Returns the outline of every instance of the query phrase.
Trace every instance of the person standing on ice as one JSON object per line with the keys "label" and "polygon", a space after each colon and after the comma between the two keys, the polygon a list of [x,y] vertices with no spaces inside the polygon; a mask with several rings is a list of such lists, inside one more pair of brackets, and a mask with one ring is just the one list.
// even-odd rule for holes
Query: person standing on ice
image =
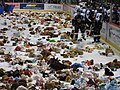
{"label": "person standing on ice", "polygon": [[95,17],[94,29],[93,34],[94,32],[94,42],[92,43],[96,42],[100,42],[100,31],[102,27],[103,16],[102,13],[102,9],[98,9],[96,14]]}
{"label": "person standing on ice", "polygon": [[81,14],[81,10],[79,9],[77,10],[77,14],[74,18],[74,23],[73,24],[75,31],[74,29],[74,34],[73,39],[76,40],[78,39],[78,34],[80,28],[82,38],[85,40],[86,40],[85,37],[85,33],[84,35],[85,31],[85,23],[83,15]]}
{"label": "person standing on ice", "polygon": [[73,23],[75,24],[73,24],[75,31],[74,29],[74,34],[73,39],[76,40],[78,39],[78,33],[80,28],[81,20],[80,9],[78,9],[77,12],[77,14],[74,18],[74,22]]}
{"label": "person standing on ice", "polygon": [[86,24],[86,12],[87,10],[85,6],[84,5],[81,9],[81,13],[82,19],[81,29],[80,29],[82,34],[81,35],[84,40],[86,40],[85,36]]}
{"label": "person standing on ice", "polygon": [[80,11],[82,9],[82,5],[79,3],[75,6],[74,11],[74,13],[72,21],[72,25],[74,26],[75,22],[74,18],[75,20],[75,16],[79,13],[76,11]]}
{"label": "person standing on ice", "polygon": [[81,10],[82,6],[78,4],[78,5],[75,6],[73,18],[74,17],[77,15],[77,11],[80,10]]}

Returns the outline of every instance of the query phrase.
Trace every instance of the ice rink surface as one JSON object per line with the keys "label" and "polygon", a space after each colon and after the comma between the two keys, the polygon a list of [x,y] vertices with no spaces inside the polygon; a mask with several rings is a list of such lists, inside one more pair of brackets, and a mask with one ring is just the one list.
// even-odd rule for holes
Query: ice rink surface
{"label": "ice rink surface", "polygon": [[[8,29],[6,32],[7,33],[0,33],[0,36],[7,36],[9,41],[11,42],[4,45],[5,46],[0,46],[0,48],[3,47],[7,48],[5,49],[5,53],[8,53],[9,52],[13,54],[13,58],[14,58],[14,54],[15,54],[14,50],[16,46],[12,46],[12,45],[14,41],[10,41],[11,39],[11,37],[15,36],[15,34],[16,32],[16,35],[20,35],[20,37],[22,37],[30,39],[29,43],[30,42],[34,44],[36,44],[36,42],[37,42],[39,38],[43,37],[47,37],[48,36],[38,35],[40,34],[30,35],[28,26],[25,24],[16,24],[16,26],[20,28],[21,27],[23,27],[27,29],[23,31],[18,31],[15,29],[9,28],[8,27],[9,25],[13,26],[12,25],[11,21],[13,20],[9,20],[6,18],[10,16],[5,15],[7,16],[1,17],[0,18],[0,29],[4,28],[8,28]],[[105,64],[109,62],[111,62],[115,59],[119,59],[117,60],[120,61],[120,56],[116,55],[117,54],[110,56],[104,56],[99,54],[99,52],[105,52],[105,49],[101,50],[94,49],[92,53],[84,52],[84,54],[82,55],[78,55],[78,57],[70,58],[62,58],[64,57],[60,55],[60,53],[57,53],[56,56],[57,57],[61,60],[69,60],[73,63],[81,63],[83,61],[89,60],[93,59],[94,60],[94,64],[98,64],[101,63]],[[93,38],[91,37],[86,37],[86,42],[84,39],[83,42],[82,42],[84,46],[85,47],[89,46],[90,48],[94,47],[95,44],[91,43],[93,42]],[[0,62],[0,68],[3,68],[7,70],[13,69],[12,67],[14,66],[8,66],[10,65],[6,62]],[[27,56],[25,56],[25,52],[22,52],[18,51],[17,53],[17,57],[19,57],[23,59],[30,59],[28,60],[34,59]],[[69,31],[73,30],[72,29],[68,27],[69,28],[65,28],[57,29],[56,28],[56,33],[58,33],[57,31],[64,32]],[[114,77],[120,76],[120,69],[117,69],[117,71],[113,71],[114,75]],[[35,27],[40,26],[40,29],[43,30],[46,26],[39,24],[35,25],[32,25],[33,28],[37,28]],[[99,70],[101,71],[94,71],[100,75],[98,76],[103,76],[104,74],[104,69]],[[53,39],[57,41],[58,40],[60,40],[60,36],[56,38],[50,38],[51,40]],[[17,45],[21,46],[24,46],[24,41],[22,41],[22,42]],[[68,40],[68,41],[63,42],[67,45],[69,45],[70,42],[72,42]],[[17,20],[18,22],[19,21],[19,17],[18,16],[18,21],[16,17],[13,16],[13,18],[15,18],[15,22],[14,22],[15,24]],[[36,51],[37,47],[36,46],[33,46],[29,48],[34,48]],[[74,44],[69,47],[76,47],[76,44]],[[6,19],[7,25],[3,25],[5,21]],[[20,68],[24,68],[27,66],[25,65],[22,67]],[[53,22],[51,22],[50,26],[52,26]],[[38,54],[39,52],[37,51],[34,53]],[[61,54],[63,50],[64,52],[64,49],[62,49],[61,51]],[[81,37],[79,33],[79,38]],[[100,45],[102,44],[100,43],[99,43]],[[1,54],[0,58],[2,56]],[[46,42],[49,43],[51,42]],[[1,59],[2,61],[2,58]]]}

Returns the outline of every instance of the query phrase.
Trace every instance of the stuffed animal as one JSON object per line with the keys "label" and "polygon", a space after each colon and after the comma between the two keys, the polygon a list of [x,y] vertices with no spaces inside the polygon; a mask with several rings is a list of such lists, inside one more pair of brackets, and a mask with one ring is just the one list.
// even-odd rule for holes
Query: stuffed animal
{"label": "stuffed animal", "polygon": [[34,52],[34,49],[26,49],[26,52]]}
{"label": "stuffed animal", "polygon": [[65,21],[66,20],[67,21],[71,20],[71,17],[70,16],[66,17]]}
{"label": "stuffed animal", "polygon": [[60,53],[60,49],[58,48],[53,47],[52,50],[53,51],[57,53]]}
{"label": "stuffed animal", "polygon": [[26,42],[25,45],[26,48],[30,48],[30,46],[29,42]]}
{"label": "stuffed animal", "polygon": [[65,79],[66,82],[71,82],[71,78],[72,79],[70,75],[67,75]]}
{"label": "stuffed animal", "polygon": [[4,31],[7,31],[9,29],[7,28],[4,28],[0,30]]}
{"label": "stuffed animal", "polygon": [[50,31],[55,29],[52,27],[47,27],[43,30],[47,30]]}
{"label": "stuffed animal", "polygon": [[93,52],[93,48],[90,48],[88,45],[86,48],[85,46],[85,51],[89,53],[92,53]]}
{"label": "stuffed animal", "polygon": [[4,45],[3,41],[0,41],[0,46],[4,46]]}
{"label": "stuffed animal", "polygon": [[5,61],[8,62],[12,61],[12,58],[8,57],[5,57]]}
{"label": "stuffed animal", "polygon": [[6,73],[3,71],[6,71],[2,68],[0,68],[0,77],[1,77]]}
{"label": "stuffed animal", "polygon": [[104,69],[105,71],[104,75],[109,76],[114,76],[114,74],[111,70],[110,72],[110,69],[106,68]]}
{"label": "stuffed animal", "polygon": [[73,63],[68,60],[62,60],[62,63],[65,65],[69,66]]}
{"label": "stuffed animal", "polygon": [[[18,82],[19,86],[21,86],[21,85],[25,87],[27,87],[27,83],[26,80],[22,79],[21,78]],[[22,90],[21,88],[20,90]]]}
{"label": "stuffed animal", "polygon": [[29,31],[33,31],[34,29],[35,28],[30,28]]}
{"label": "stuffed animal", "polygon": [[35,56],[34,52],[30,52],[29,55],[29,57],[35,57]]}
{"label": "stuffed animal", "polygon": [[50,89],[48,90],[53,90],[55,86],[56,86],[54,82],[47,80],[45,84],[45,90]]}
{"label": "stuffed animal", "polygon": [[69,54],[63,54],[64,59],[65,58],[68,58]]}
{"label": "stuffed animal", "polygon": [[27,88],[23,86],[19,86],[16,90],[29,90]]}
{"label": "stuffed animal", "polygon": [[[94,85],[95,87],[99,86],[95,83],[95,81],[90,78],[89,77],[89,81],[87,83],[89,87],[90,85],[90,87]],[[92,90],[93,90],[93,89],[92,88]]]}
{"label": "stuffed animal", "polygon": [[75,57],[76,54],[80,55],[83,55],[83,51],[76,48],[71,50],[70,51],[71,54],[73,51]]}
{"label": "stuffed animal", "polygon": [[67,24],[63,24],[64,28],[67,28]]}
{"label": "stuffed animal", "polygon": [[113,62],[108,62],[106,65],[114,71],[114,69],[119,69],[120,67],[120,61],[119,61],[116,59],[114,59]]}
{"label": "stuffed animal", "polygon": [[30,32],[31,35],[35,35],[35,32],[33,31]]}
{"label": "stuffed animal", "polygon": [[101,45],[95,44],[94,49],[103,50],[105,48]]}
{"label": "stuffed animal", "polygon": [[13,50],[17,51],[21,51],[21,47],[19,46],[15,46],[17,47]]}
{"label": "stuffed animal", "polygon": [[0,55],[4,55],[4,50],[1,49],[0,51]]}
{"label": "stuffed animal", "polygon": [[105,52],[107,56],[111,53],[113,56],[114,54],[114,53],[111,47],[107,47],[109,48],[106,48]]}

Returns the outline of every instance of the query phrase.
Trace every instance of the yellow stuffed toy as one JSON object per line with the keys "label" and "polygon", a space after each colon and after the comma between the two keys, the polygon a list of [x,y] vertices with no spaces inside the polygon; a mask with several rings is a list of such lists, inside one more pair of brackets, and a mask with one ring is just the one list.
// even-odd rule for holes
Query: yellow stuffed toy
{"label": "yellow stuffed toy", "polygon": [[30,46],[28,42],[26,42],[25,45],[26,48],[30,48]]}

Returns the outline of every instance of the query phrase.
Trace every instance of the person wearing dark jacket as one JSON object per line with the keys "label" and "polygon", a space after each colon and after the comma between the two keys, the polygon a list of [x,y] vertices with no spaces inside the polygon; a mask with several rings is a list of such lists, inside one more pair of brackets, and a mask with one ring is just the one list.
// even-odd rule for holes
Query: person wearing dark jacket
{"label": "person wearing dark jacket", "polygon": [[77,40],[78,39],[78,35],[79,29],[80,29],[82,36],[83,39],[86,39],[84,38],[85,28],[85,22],[81,19],[84,17],[80,14],[80,10],[78,8],[77,13],[77,14],[74,18],[74,30],[75,28],[74,35],[74,39]]}
{"label": "person wearing dark jacket", "polygon": [[94,42],[100,42],[100,31],[102,27],[102,23],[103,19],[102,12],[101,11],[103,10],[98,10],[95,16],[94,30],[93,32],[94,34]]}

